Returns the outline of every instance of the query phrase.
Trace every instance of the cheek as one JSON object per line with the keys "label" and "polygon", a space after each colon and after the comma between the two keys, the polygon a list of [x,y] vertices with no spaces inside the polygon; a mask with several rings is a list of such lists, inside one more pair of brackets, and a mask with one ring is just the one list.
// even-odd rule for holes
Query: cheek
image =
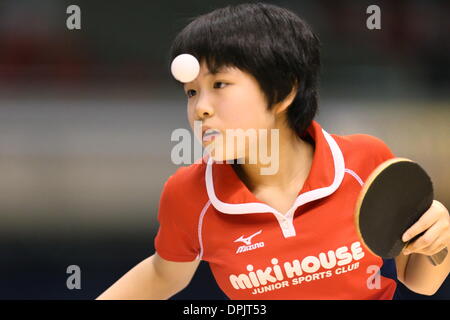
{"label": "cheek", "polygon": [[222,116],[223,121],[227,123],[228,128],[256,129],[263,128],[270,128],[273,122],[271,118],[269,113],[267,113],[265,106],[251,101],[242,101],[238,104],[235,104],[227,108],[225,113]]}
{"label": "cheek", "polygon": [[189,107],[189,105],[187,105],[186,109],[188,122],[189,122],[190,125],[193,129],[194,123],[194,118],[195,120],[194,112],[193,108]]}
{"label": "cheek", "polygon": [[265,113],[264,109],[260,109],[256,110],[253,110],[250,112],[243,114],[240,118],[240,122],[242,123],[242,127],[244,128],[251,129],[268,129],[272,128],[273,122],[270,117]]}

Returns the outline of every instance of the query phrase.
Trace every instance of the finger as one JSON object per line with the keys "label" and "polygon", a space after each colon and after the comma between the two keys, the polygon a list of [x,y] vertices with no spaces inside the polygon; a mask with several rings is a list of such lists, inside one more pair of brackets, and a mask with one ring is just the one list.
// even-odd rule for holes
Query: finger
{"label": "finger", "polygon": [[417,235],[430,228],[439,218],[440,214],[439,209],[433,206],[432,206],[420,217],[421,218],[403,234],[402,239],[404,242],[408,241],[413,238]]}
{"label": "finger", "polygon": [[444,236],[441,236],[429,246],[421,249],[416,252],[417,253],[423,254],[426,255],[431,256],[439,252],[446,247]]}
{"label": "finger", "polygon": [[448,211],[446,207],[440,202],[436,200],[433,200],[432,205],[433,206],[440,208],[440,210],[441,210],[448,213]]}
{"label": "finger", "polygon": [[404,254],[415,253],[417,253],[424,248],[428,247],[434,243],[440,236],[445,228],[443,224],[443,223],[436,222],[436,223],[431,226],[425,233],[413,242],[407,245],[407,246],[404,251]]}
{"label": "finger", "polygon": [[425,248],[423,249],[424,253],[423,254],[431,256],[436,254],[438,253],[445,248],[446,248],[446,245],[442,243],[442,241],[437,240],[434,244],[427,248]]}

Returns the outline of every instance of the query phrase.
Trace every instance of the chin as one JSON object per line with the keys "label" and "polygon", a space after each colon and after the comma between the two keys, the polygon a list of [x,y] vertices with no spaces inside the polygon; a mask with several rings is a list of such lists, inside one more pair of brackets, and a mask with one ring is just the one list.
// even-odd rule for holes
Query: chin
{"label": "chin", "polygon": [[242,155],[245,153],[234,150],[225,150],[228,152],[224,152],[223,148],[208,145],[207,148],[211,149],[208,152],[212,159],[216,162],[240,163],[244,163],[244,158]]}

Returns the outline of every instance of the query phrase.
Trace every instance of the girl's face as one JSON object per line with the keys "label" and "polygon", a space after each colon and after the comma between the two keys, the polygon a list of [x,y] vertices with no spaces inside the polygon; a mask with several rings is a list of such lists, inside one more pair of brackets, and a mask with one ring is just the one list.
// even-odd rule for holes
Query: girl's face
{"label": "girl's face", "polygon": [[[249,151],[258,153],[259,129],[265,129],[269,138],[271,130],[275,125],[275,113],[267,109],[265,97],[256,80],[253,76],[236,68],[225,67],[215,75],[210,74],[204,61],[200,65],[200,74],[194,81],[184,84],[184,91],[187,97],[187,107],[188,119],[192,129],[204,147],[208,149],[212,158],[217,161],[223,161],[241,158],[248,159]],[[218,135],[203,137],[206,129],[213,129],[218,131]],[[200,130],[194,130],[195,121],[201,121],[201,137],[197,136]]]}

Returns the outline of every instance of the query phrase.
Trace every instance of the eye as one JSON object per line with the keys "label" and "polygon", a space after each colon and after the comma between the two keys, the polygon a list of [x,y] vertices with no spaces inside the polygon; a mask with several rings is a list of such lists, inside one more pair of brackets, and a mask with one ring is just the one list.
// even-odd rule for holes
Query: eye
{"label": "eye", "polygon": [[216,88],[216,84],[226,84],[226,83],[219,81],[218,81],[214,83],[214,88]]}
{"label": "eye", "polygon": [[[193,90],[188,90],[186,93],[186,94],[188,98],[192,97],[195,93],[197,91]],[[193,95],[190,95],[190,93],[193,93]]]}
{"label": "eye", "polygon": [[[195,95],[196,93],[196,91],[191,89],[186,91],[186,96],[187,94],[188,99]],[[219,86],[222,84],[224,85],[227,85],[227,83],[220,81],[218,81],[214,83],[213,87],[219,89],[223,87]],[[218,87],[217,84],[219,84],[219,85]]]}

